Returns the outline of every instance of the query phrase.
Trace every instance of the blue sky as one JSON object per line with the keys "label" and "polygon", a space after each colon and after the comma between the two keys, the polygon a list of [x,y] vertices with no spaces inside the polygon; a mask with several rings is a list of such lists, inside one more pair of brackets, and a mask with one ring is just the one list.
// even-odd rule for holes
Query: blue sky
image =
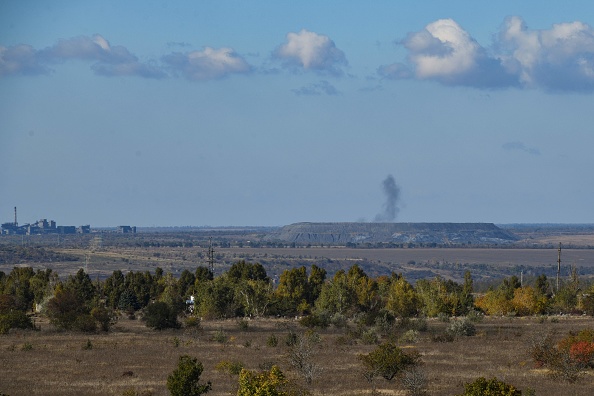
{"label": "blue sky", "polygon": [[[281,225],[302,221],[371,221],[378,219],[408,222],[594,223],[592,171],[594,167],[594,16],[590,2],[435,1],[249,1],[3,1],[0,9],[0,221],[11,221],[13,206],[19,207],[19,223],[46,218],[68,225]],[[388,197],[383,186],[393,177],[396,196]],[[387,204],[396,205],[396,219],[383,216]]]}

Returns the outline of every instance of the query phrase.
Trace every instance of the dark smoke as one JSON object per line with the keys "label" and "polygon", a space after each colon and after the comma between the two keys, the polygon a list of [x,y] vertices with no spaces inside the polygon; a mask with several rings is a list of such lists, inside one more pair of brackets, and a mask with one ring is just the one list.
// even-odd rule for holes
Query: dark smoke
{"label": "dark smoke", "polygon": [[382,183],[384,193],[386,196],[386,201],[384,205],[384,211],[376,216],[375,219],[376,222],[394,222],[398,214],[399,210],[397,204],[399,200],[400,196],[400,189],[392,175],[388,175]]}

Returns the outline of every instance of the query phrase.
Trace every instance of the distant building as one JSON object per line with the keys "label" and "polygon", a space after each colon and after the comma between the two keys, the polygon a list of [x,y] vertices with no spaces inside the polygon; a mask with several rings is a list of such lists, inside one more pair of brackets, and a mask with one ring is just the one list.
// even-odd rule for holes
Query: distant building
{"label": "distant building", "polygon": [[121,233],[125,234],[127,233],[131,233],[135,234],[136,232],[136,226],[119,226],[118,228],[118,232]]}
{"label": "distant building", "polygon": [[79,226],[76,230],[77,233],[82,234],[86,234],[90,233],[90,225],[81,225],[83,226]]}
{"label": "distant building", "polygon": [[78,227],[72,226],[57,226],[56,222],[52,220],[48,221],[47,219],[41,219],[32,224],[17,225],[15,214],[15,222],[3,223],[1,226],[0,234],[5,235],[28,235],[51,234],[61,234],[90,233],[90,225],[86,225]]}

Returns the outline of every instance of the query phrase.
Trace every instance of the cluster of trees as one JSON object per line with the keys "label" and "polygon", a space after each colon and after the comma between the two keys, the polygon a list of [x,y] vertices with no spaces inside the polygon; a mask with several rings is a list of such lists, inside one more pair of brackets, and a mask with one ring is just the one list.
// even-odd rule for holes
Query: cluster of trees
{"label": "cluster of trees", "polygon": [[419,280],[413,285],[401,275],[393,273],[389,276],[370,277],[357,265],[337,272],[329,279],[325,270],[315,265],[288,269],[282,273],[276,285],[272,281],[261,264],[238,261],[220,276],[214,277],[208,268],[201,266],[194,271],[184,270],[178,279],[158,268],[153,272],[115,271],[104,281],[92,281],[83,268],[63,281],[50,269],[35,271],[28,267],[16,267],[7,275],[0,271],[0,314],[4,320],[1,328],[23,326],[23,317],[7,319],[7,313],[26,312],[34,308],[45,312],[56,326],[66,329],[93,330],[97,328],[108,329],[118,311],[133,315],[136,310],[144,309],[148,326],[156,328],[180,326],[176,317],[186,309],[186,298],[194,296],[193,313],[205,319],[215,318],[306,315],[309,326],[324,325],[355,317],[372,324],[380,318],[404,318],[418,316],[461,316],[476,308],[489,315],[527,315],[579,311],[594,314],[594,293],[584,293],[576,273],[555,292],[546,276],[542,275],[536,279],[533,285],[522,285],[515,276],[504,279],[498,287],[494,287],[474,300],[472,275],[467,270],[463,282],[459,283],[439,277]]}
{"label": "cluster of trees", "polygon": [[483,295],[476,299],[475,305],[489,315],[517,315],[522,316],[531,315],[561,313],[586,313],[594,316],[594,284],[588,288],[581,285],[579,277],[574,269],[569,280],[565,280],[557,286],[553,287],[545,275],[538,276],[533,285],[522,285],[519,279],[515,276],[504,279],[498,287],[492,287]]}

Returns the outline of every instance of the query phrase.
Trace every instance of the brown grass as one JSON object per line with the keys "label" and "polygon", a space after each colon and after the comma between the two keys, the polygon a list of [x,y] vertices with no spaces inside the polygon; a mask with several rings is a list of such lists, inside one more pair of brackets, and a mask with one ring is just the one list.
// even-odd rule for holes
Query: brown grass
{"label": "brown grass", "polygon": [[[0,337],[0,391],[10,395],[121,395],[125,390],[150,391],[154,395],[166,395],[166,378],[175,367],[179,355],[186,354],[197,357],[204,365],[203,381],[210,380],[214,384],[210,395],[228,395],[234,393],[237,377],[214,369],[219,361],[241,361],[248,369],[257,369],[273,363],[279,365],[284,372],[305,386],[301,378],[291,369],[286,357],[285,339],[289,327],[300,332],[304,330],[292,320],[271,319],[251,320],[247,331],[241,331],[235,320],[202,322],[202,331],[184,330],[153,331],[145,327],[142,321],[122,318],[109,334],[89,334],[57,332],[44,320],[37,319],[42,331],[15,331]],[[416,348],[422,355],[422,369],[427,374],[430,395],[450,395],[462,392],[464,383],[480,376],[497,377],[523,390],[534,389],[537,395],[591,395],[594,376],[590,372],[575,384],[569,384],[556,381],[543,369],[536,370],[527,352],[529,339],[553,330],[559,338],[571,331],[594,326],[594,319],[583,317],[561,317],[556,324],[550,320],[542,322],[537,318],[489,318],[477,325],[477,335],[445,343],[431,342],[431,336],[444,330],[447,324],[429,320],[429,331],[421,334],[420,341],[413,345],[401,345],[406,348]],[[372,388],[363,378],[357,354],[370,352],[375,346],[358,343],[346,346],[336,342],[338,337],[345,336],[347,330],[330,329],[320,331],[321,339],[315,360],[324,370],[309,388],[314,395],[353,395],[370,394]],[[376,389],[387,395],[405,394],[396,381],[389,382],[376,379]],[[222,330],[230,339],[225,345],[213,340],[213,334]],[[272,333],[280,339],[277,347],[268,347],[265,342]],[[84,349],[89,339],[92,349]]]}

